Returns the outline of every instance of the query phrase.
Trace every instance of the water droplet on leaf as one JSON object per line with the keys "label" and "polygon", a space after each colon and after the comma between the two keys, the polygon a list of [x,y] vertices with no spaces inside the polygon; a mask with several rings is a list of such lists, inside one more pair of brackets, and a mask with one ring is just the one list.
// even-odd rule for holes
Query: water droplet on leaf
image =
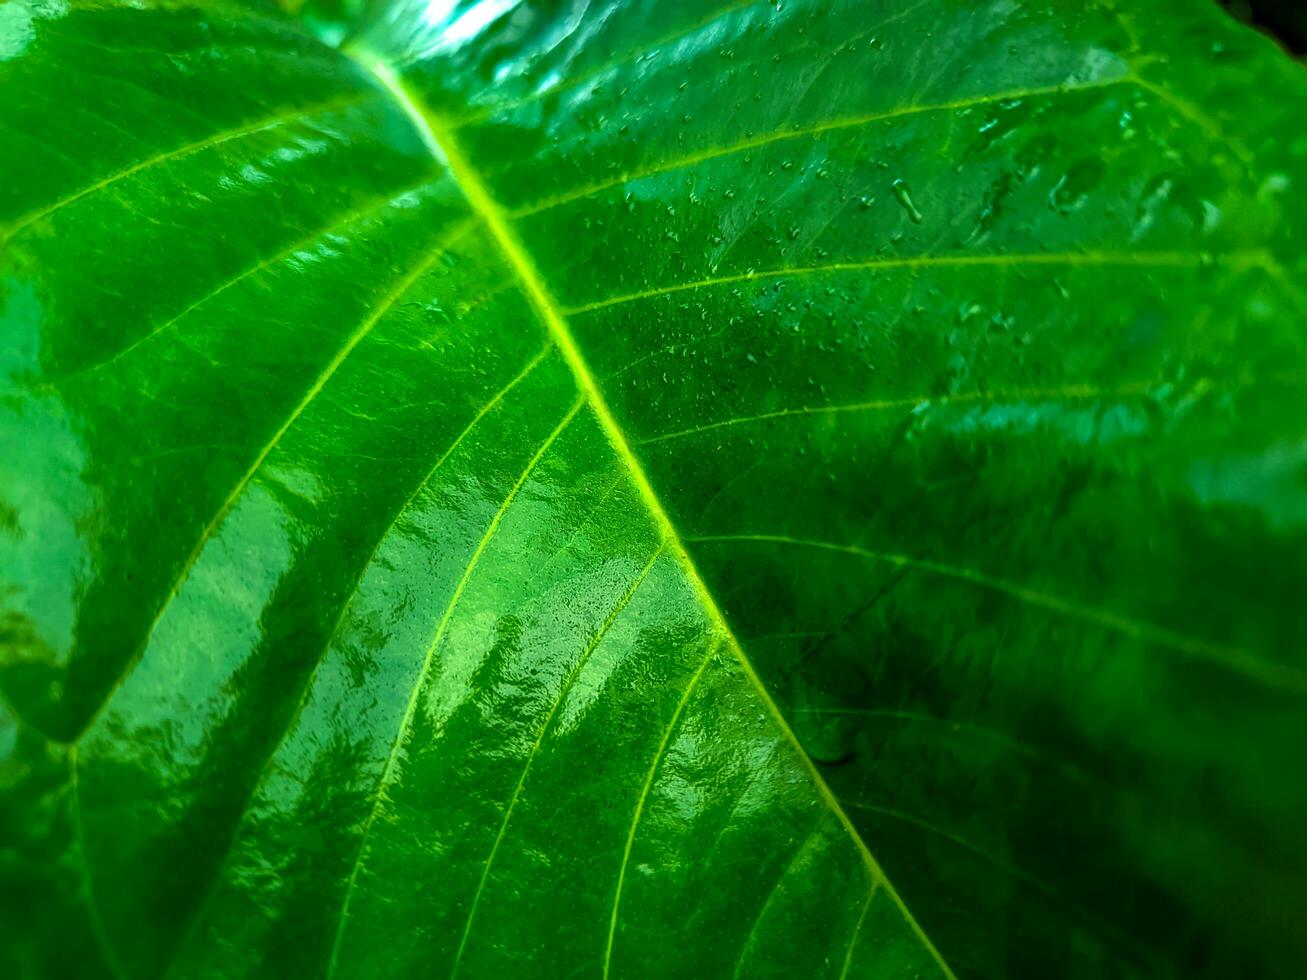
{"label": "water droplet on leaf", "polygon": [[913,223],[919,223],[923,222],[923,216],[912,201],[909,186],[901,179],[896,179],[891,186],[897,201],[905,211]]}

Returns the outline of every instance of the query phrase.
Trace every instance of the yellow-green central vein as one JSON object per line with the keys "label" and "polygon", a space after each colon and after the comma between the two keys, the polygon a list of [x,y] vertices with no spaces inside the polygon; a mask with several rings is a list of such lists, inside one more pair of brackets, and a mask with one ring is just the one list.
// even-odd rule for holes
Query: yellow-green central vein
{"label": "yellow-green central vein", "polygon": [[[346,52],[372,73],[403,110],[434,157],[446,166],[473,210],[484,223],[518,279],[522,290],[568,363],[577,384],[604,431],[611,446],[629,472],[647,508],[716,629],[724,636],[731,651],[782,733],[792,744],[814,785],[855,844],[871,876],[871,887],[881,886],[889,894],[913,932],[949,980],[956,980],[955,975],[907,908],[798,739],[755,670],[693,562],[680,535],[651,484],[579,348],[559,304],[550,293],[534,261],[520,241],[503,207],[498,203],[454,139],[448,126],[426,109],[388,65],[359,50]],[[606,959],[611,955],[611,932]]]}

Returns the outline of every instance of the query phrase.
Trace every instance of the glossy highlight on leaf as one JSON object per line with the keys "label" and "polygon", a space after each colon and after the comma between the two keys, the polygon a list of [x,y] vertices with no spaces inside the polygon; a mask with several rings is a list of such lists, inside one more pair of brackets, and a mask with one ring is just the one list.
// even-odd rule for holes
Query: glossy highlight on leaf
{"label": "glossy highlight on leaf", "polygon": [[1213,5],[1192,0],[683,2],[679,0],[385,0],[372,4],[8,0],[0,15],[0,976],[113,978],[368,977],[1289,978],[1307,961],[1307,784],[1300,758],[1307,731],[1307,242],[1304,69]]}

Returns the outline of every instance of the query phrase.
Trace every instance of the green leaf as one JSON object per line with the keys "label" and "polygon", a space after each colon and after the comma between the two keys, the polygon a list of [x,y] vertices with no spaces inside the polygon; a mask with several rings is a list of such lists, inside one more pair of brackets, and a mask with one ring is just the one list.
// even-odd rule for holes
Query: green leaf
{"label": "green leaf", "polygon": [[19,977],[1186,977],[1292,977],[1303,963],[1307,720],[1307,411],[1304,74],[1272,45],[1195,0],[1020,5],[989,0],[562,4],[532,0],[375,6],[336,48],[269,10],[207,4],[9,0],[0,13],[0,975]]}

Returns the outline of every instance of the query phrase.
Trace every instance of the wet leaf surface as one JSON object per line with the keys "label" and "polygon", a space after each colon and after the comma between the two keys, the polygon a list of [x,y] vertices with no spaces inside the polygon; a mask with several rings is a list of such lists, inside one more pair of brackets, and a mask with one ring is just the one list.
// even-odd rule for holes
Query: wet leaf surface
{"label": "wet leaf surface", "polygon": [[1202,4],[789,2],[393,5],[359,21],[338,48],[270,12],[222,5],[9,2],[0,14],[0,974],[21,977],[1290,977],[1303,963],[1307,720],[1307,517],[1303,73],[1271,44]]}

